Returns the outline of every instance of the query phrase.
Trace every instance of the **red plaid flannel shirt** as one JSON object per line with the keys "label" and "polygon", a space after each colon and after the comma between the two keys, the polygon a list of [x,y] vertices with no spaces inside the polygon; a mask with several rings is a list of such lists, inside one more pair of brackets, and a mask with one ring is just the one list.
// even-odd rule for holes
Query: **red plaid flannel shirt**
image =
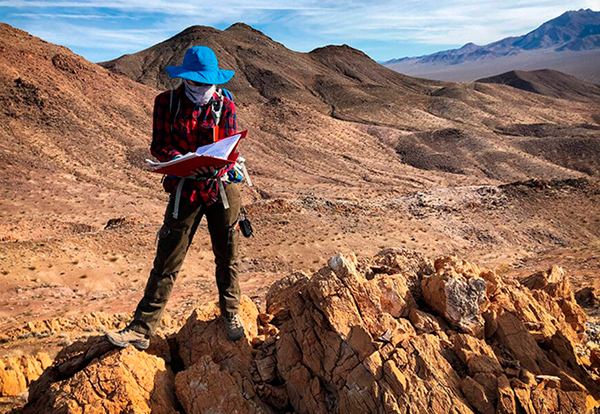
{"label": "red plaid flannel shirt", "polygon": [[[212,116],[212,105],[197,106],[185,95],[184,84],[173,91],[172,107],[170,111],[170,99],[171,89],[156,96],[153,117],[153,137],[151,145],[151,153],[162,163],[170,160],[177,155],[181,155],[194,151],[199,147],[213,142],[213,132],[214,122]],[[216,202],[219,197],[216,179],[208,180],[186,180],[182,193],[182,200],[186,200],[193,205],[197,205],[201,202],[208,206]],[[236,111],[234,104],[230,99],[223,97],[223,108],[219,128],[220,139],[235,134],[237,129]],[[172,193],[176,191],[180,178],[168,176],[163,180],[163,186],[167,192]],[[214,178],[222,177],[232,166],[220,169]],[[221,99],[215,92],[214,99],[219,100]]]}

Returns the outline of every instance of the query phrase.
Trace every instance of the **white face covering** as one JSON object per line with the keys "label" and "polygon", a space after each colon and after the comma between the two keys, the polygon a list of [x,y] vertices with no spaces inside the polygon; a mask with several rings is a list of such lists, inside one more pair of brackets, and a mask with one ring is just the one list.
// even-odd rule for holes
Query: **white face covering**
{"label": "white face covering", "polygon": [[200,86],[190,84],[184,80],[185,90],[186,96],[194,103],[199,106],[207,104],[210,100],[216,90],[216,85]]}

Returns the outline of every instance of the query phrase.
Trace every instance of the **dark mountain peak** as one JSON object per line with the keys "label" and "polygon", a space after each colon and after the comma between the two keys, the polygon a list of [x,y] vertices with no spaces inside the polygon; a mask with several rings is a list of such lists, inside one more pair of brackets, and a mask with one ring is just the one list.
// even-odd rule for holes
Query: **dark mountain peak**
{"label": "dark mountain peak", "polygon": [[586,24],[596,24],[600,23],[600,12],[596,12],[590,9],[581,9],[577,11],[568,11],[557,17],[546,22],[539,27],[542,28],[546,26],[563,27],[567,27],[571,25]]}
{"label": "dark mountain peak", "polygon": [[[410,58],[394,59],[382,63],[386,66],[403,73],[424,77],[431,76],[424,71],[426,65],[441,65],[458,68],[461,64],[478,65],[480,61],[482,67],[487,65],[489,74],[489,65],[492,60],[505,59],[508,66],[510,58],[515,60],[514,56],[521,55],[524,63],[529,57],[528,51],[538,51],[546,55],[556,52],[569,51],[573,52],[600,50],[600,13],[589,9],[581,9],[576,11],[568,11],[553,19],[542,24],[537,28],[522,36],[509,37],[481,46],[476,45],[470,42],[458,49],[446,50],[427,55]],[[463,75],[456,75],[453,80],[464,79]],[[435,72],[439,76],[437,69],[430,68]],[[594,73],[586,69],[586,73]],[[505,65],[503,69],[510,69]],[[586,78],[594,77],[586,75]]]}
{"label": "dark mountain peak", "polygon": [[317,48],[309,52],[310,55],[347,55],[354,55],[371,60],[371,58],[363,52],[350,46],[346,44],[340,45],[329,45],[322,47]]}
{"label": "dark mountain peak", "polygon": [[564,16],[569,17],[567,18],[582,17],[592,17],[595,15],[599,14],[599,12],[596,12],[589,8],[585,9],[581,9],[577,10],[573,10],[567,11],[557,18],[558,19]]}
{"label": "dark mountain peak", "polygon": [[257,34],[265,35],[262,32],[245,23],[241,22],[237,22],[228,27],[225,31],[248,31]]}
{"label": "dark mountain peak", "polygon": [[179,37],[183,37],[185,36],[201,34],[201,35],[210,34],[215,34],[221,32],[213,27],[197,25],[193,25],[185,29],[179,33],[173,36],[171,39],[175,39]]}
{"label": "dark mountain peak", "polygon": [[239,22],[232,25],[223,31],[224,34],[234,37],[236,40],[232,40],[233,43],[243,43],[253,47],[260,45],[273,47],[272,46],[282,47],[283,45],[275,41],[269,36],[247,24]]}
{"label": "dark mountain peak", "polygon": [[550,48],[559,48],[564,46],[568,43],[584,36],[586,32],[594,32],[593,28],[600,25],[600,12],[595,12],[589,9],[585,10],[582,9],[578,11],[570,11],[566,12],[554,19],[547,21],[538,28],[532,31],[513,42],[512,46],[520,48],[524,50]]}

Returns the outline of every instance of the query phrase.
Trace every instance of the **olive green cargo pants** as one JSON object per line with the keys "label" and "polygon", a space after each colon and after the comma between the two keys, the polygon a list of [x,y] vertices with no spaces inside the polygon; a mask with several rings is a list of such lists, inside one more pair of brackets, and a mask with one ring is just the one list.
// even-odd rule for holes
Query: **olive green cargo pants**
{"label": "olive green cargo pants", "polygon": [[210,206],[191,206],[182,199],[179,208],[178,219],[173,219],[174,195],[169,201],[165,215],[163,227],[159,230],[157,253],[143,296],[136,309],[133,320],[130,325],[133,330],[149,335],[156,331],[177,276],[202,217],[206,217],[216,263],[216,276],[221,314],[225,316],[233,316],[238,312],[240,297],[237,264],[239,237],[238,221],[241,204],[240,192],[237,184],[228,184],[225,189],[230,207],[225,210],[221,200]]}

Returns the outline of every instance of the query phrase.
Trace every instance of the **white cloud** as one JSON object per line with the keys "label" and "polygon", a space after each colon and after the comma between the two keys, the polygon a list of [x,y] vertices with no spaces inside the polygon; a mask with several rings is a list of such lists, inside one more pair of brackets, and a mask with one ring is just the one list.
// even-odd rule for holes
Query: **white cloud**
{"label": "white cloud", "polygon": [[93,1],[52,1],[30,0],[5,0],[0,2],[0,7],[20,9],[60,8],[79,9],[109,9],[124,12],[146,12],[170,15],[177,14],[193,13],[203,11],[220,11],[226,13],[230,10],[239,10],[242,14],[244,10],[307,10],[321,7],[320,2],[310,1],[289,2],[283,1],[266,1],[256,0],[252,1],[242,0],[235,0],[225,3],[202,3],[194,1],[179,1],[151,0]]}
{"label": "white cloud", "polygon": [[[344,38],[349,40],[370,39],[400,40],[436,44],[461,44],[469,42],[484,44],[509,36],[520,35],[535,28],[544,22],[561,14],[566,10],[563,2],[546,0],[536,1],[487,1],[458,0],[441,2],[436,0],[399,2],[389,1],[343,9],[338,9],[333,12],[315,11],[298,13],[289,23],[303,24],[326,35],[339,39]],[[588,1],[575,1],[570,4],[571,8],[585,7]]]}
{"label": "white cloud", "polygon": [[[563,13],[567,9],[598,8],[598,0],[571,0],[566,6],[564,1],[554,0],[414,0],[344,1],[322,0],[229,0],[225,2],[203,2],[187,0],[111,0],[104,2],[97,0],[71,1],[48,0],[0,0],[0,16],[8,15],[21,20],[27,19],[32,22],[22,28],[53,42],[70,46],[97,45],[102,48],[109,48],[133,52],[163,40],[192,25],[224,26],[240,21],[267,29],[267,34],[284,44],[305,45],[304,49],[335,43],[378,42],[399,42],[432,45],[461,45],[468,42],[486,44],[508,36],[517,36],[534,29],[542,23]],[[129,19],[126,31],[113,23],[119,19]],[[130,29],[136,19],[145,26],[138,30]],[[52,18],[52,22],[40,23],[42,17]],[[69,24],[55,24],[61,19]],[[82,19],[81,25],[72,24]],[[93,27],[84,20],[93,21]]]}
{"label": "white cloud", "polygon": [[44,19],[79,19],[84,20],[105,19],[109,20],[116,19],[139,20],[139,18],[132,16],[121,15],[117,16],[106,14],[75,14],[53,13],[12,13],[11,16],[18,17],[22,17],[35,20]]}

